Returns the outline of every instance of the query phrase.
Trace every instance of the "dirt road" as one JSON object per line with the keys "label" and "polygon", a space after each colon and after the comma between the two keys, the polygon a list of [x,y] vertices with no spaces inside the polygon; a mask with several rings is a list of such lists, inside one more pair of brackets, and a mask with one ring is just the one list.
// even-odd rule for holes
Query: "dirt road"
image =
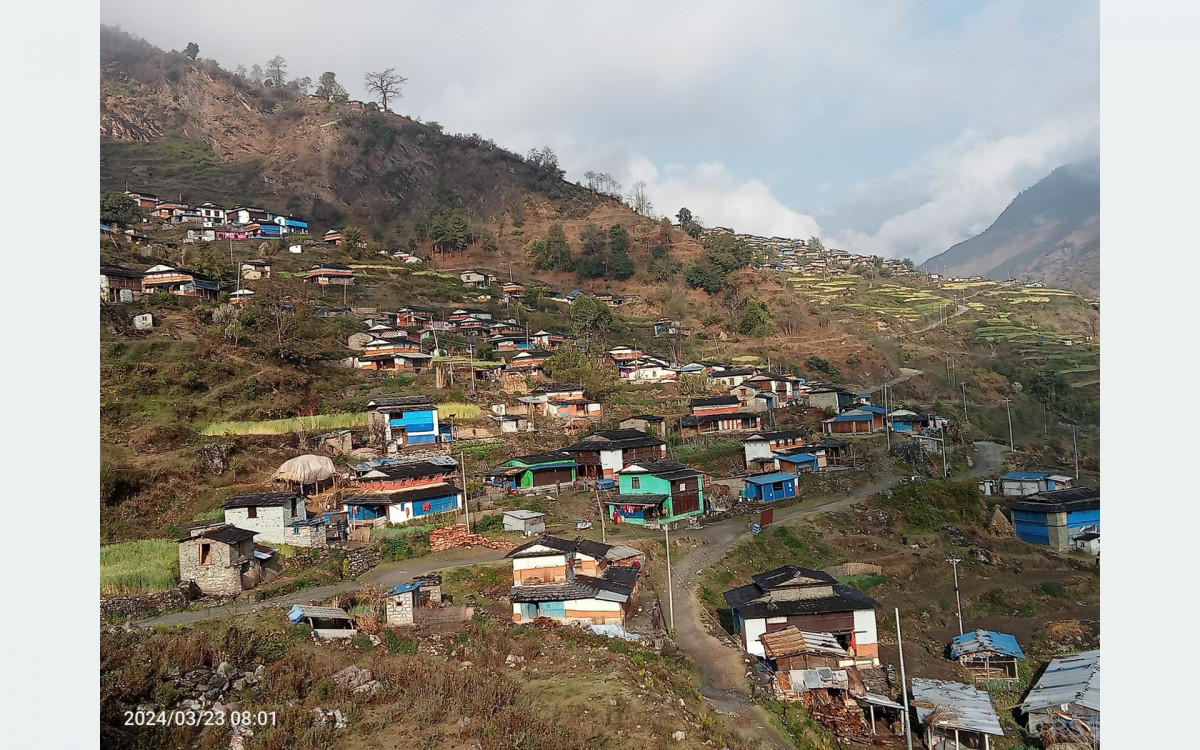
{"label": "dirt road", "polygon": [[[757,738],[763,748],[791,748],[792,744],[770,722],[766,711],[751,699],[746,678],[747,667],[742,659],[742,651],[711,635],[703,620],[704,615],[695,594],[699,572],[725,555],[735,544],[750,537],[746,519],[741,518],[707,526],[700,530],[681,533],[683,537],[701,541],[703,545],[673,563],[675,587],[675,640],[693,658],[701,678],[700,692],[721,712],[731,716],[742,731]],[[801,505],[774,513],[776,523],[845,507],[863,500],[897,482],[899,477],[889,476],[845,496],[813,506]]]}
{"label": "dirt road", "polygon": [[493,562],[503,559],[504,553],[486,548],[460,548],[424,558],[382,565],[365,574],[360,580],[344,581],[336,584],[309,589],[261,601],[238,601],[219,607],[186,611],[135,621],[136,626],[176,625],[239,614],[256,612],[269,607],[289,607],[294,604],[306,604],[358,589],[365,584],[381,587],[388,587],[407,582],[416,576],[462,565]]}
{"label": "dirt road", "polygon": [[972,444],[976,449],[976,454],[973,459],[974,465],[970,471],[971,476],[980,477],[992,476],[1005,466],[1005,459],[1007,452],[1007,446],[989,441],[977,441]]}

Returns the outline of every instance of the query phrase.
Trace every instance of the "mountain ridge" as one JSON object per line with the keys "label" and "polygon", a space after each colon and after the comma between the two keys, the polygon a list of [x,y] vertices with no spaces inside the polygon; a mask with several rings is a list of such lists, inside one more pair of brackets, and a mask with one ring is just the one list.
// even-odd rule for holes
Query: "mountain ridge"
{"label": "mountain ridge", "polygon": [[1000,215],[984,232],[957,244],[920,264],[923,271],[952,276],[982,276],[998,280],[1014,278],[1078,292],[1093,297],[1099,294],[1099,160],[1088,160],[1060,166],[1034,185],[1019,193]]}

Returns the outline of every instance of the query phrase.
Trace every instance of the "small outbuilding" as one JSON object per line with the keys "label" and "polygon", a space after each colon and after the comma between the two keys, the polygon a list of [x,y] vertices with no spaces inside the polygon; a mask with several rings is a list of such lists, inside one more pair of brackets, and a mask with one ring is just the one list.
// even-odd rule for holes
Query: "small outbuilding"
{"label": "small outbuilding", "polygon": [[325,639],[349,639],[356,635],[358,631],[350,615],[340,608],[296,604],[288,611],[287,616],[292,624],[306,624],[310,626],[314,635],[318,638]]}
{"label": "small outbuilding", "polygon": [[916,677],[912,681],[912,702],[918,721],[922,726],[926,746],[934,750],[948,750],[962,748],[991,749],[990,737],[1004,735],[991,696],[972,685]]}
{"label": "small outbuilding", "polygon": [[772,473],[758,476],[747,477],[744,481],[746,499],[768,502],[796,497],[796,474],[781,472]]}
{"label": "small outbuilding", "polygon": [[518,532],[528,537],[544,533],[546,529],[545,522],[546,513],[523,509],[505,511],[503,515],[503,522],[504,530]]}
{"label": "small outbuilding", "polygon": [[950,650],[951,658],[972,675],[975,683],[991,681],[1015,681],[1019,679],[1018,670],[1018,660],[1026,658],[1014,635],[979,629],[958,636],[952,639]]}
{"label": "small outbuilding", "polygon": [[1046,746],[1058,742],[1069,742],[1087,747],[1099,745],[1100,727],[1100,651],[1096,649],[1053,659],[1026,696],[1025,701],[1016,707],[1027,716],[1027,730],[1042,739]]}

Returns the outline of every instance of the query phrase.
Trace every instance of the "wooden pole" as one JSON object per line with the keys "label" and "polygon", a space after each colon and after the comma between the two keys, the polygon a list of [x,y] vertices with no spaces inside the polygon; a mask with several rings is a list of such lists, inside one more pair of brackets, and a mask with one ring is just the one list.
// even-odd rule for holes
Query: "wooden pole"
{"label": "wooden pole", "polygon": [[593,487],[598,508],[599,515],[602,531],[602,542],[606,542],[606,535],[605,512],[602,504],[601,503],[598,491],[598,484],[594,482]]}
{"label": "wooden pole", "polygon": [[907,684],[905,672],[900,618],[898,608],[894,608],[897,631],[897,641],[901,674],[901,685],[904,711],[903,720],[907,750],[912,750],[912,738],[910,722],[910,712],[907,691]]}
{"label": "wooden pole", "polygon": [[469,494],[467,488],[467,481],[465,469],[465,452],[460,452],[460,468],[463,485],[463,493],[467,532],[470,533],[469,502]]}
{"label": "wooden pole", "polygon": [[666,545],[667,577],[667,581],[669,605],[669,612],[671,631],[675,631],[673,600],[673,594],[671,570],[669,538],[669,528],[664,524],[664,530]]}

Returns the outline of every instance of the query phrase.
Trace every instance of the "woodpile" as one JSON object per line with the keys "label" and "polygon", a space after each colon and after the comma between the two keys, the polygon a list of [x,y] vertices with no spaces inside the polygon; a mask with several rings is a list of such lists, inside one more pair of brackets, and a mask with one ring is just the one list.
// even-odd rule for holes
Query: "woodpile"
{"label": "woodpile", "polygon": [[432,552],[439,552],[458,547],[467,547],[480,546],[500,551],[507,552],[515,548],[515,545],[501,538],[492,538],[468,532],[465,524],[456,524],[432,531],[429,537],[430,548]]}
{"label": "woodpile", "polygon": [[849,691],[816,689],[800,693],[799,699],[811,716],[839,737],[869,741],[869,731],[861,706],[850,696]]}

